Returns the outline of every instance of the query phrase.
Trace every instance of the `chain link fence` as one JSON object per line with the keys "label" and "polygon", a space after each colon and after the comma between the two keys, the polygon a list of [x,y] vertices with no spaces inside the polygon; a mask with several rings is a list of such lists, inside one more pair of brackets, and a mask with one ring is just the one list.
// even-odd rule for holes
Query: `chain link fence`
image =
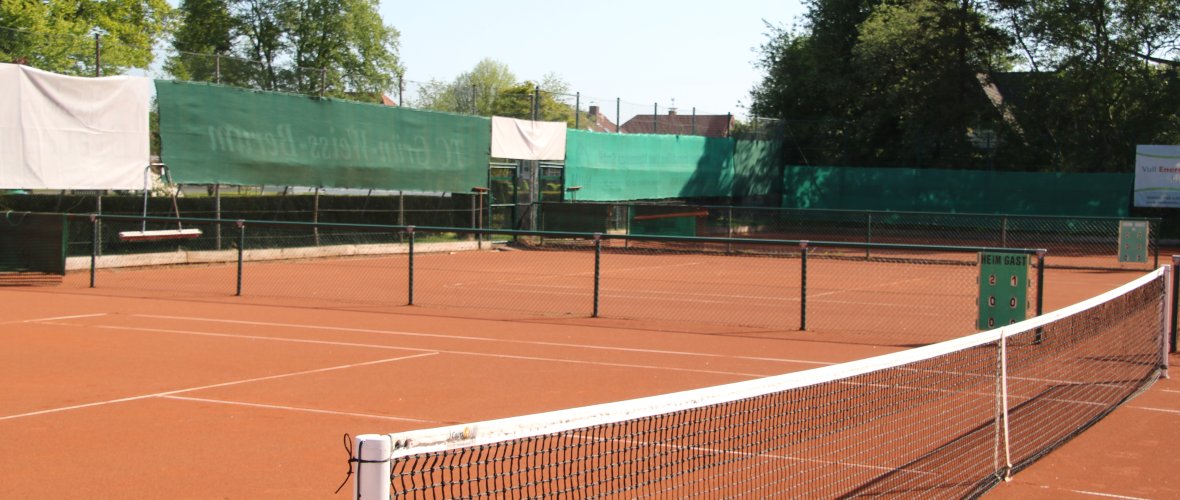
{"label": "chain link fence", "polygon": [[[628,327],[740,336],[761,336],[891,345],[923,345],[975,332],[979,313],[979,254],[987,248],[919,245],[846,244],[783,240],[511,231],[494,233],[477,229],[382,225],[151,217],[71,216],[70,248],[92,247],[90,254],[69,257],[63,286],[90,290],[94,293],[287,306],[521,320],[557,320],[576,323],[625,321]],[[1005,255],[1027,256],[1029,278],[1021,300],[1029,317],[1040,312],[1043,264],[1030,249],[1003,249]]]}
{"label": "chain link fence", "polygon": [[[1158,266],[1161,219],[933,213],[769,208],[707,205],[578,202],[574,203],[546,203],[541,206],[540,230],[604,232],[623,234],[676,234],[684,236],[783,239],[802,239],[865,244],[916,244],[1010,248],[1045,248],[1052,255],[1051,266],[1059,268],[1151,270]],[[1129,225],[1137,225],[1146,229],[1137,239],[1125,233]],[[1128,252],[1127,241],[1136,244],[1138,252]],[[872,248],[866,248],[862,255],[867,258],[874,256]]]}

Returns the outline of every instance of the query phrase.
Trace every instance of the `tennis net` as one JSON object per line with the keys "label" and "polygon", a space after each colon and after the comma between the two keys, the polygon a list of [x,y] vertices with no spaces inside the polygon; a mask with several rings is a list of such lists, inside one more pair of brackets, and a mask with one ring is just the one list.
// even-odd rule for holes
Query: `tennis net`
{"label": "tennis net", "polygon": [[1075,436],[1154,382],[1166,369],[1167,268],[1161,268],[1110,292],[1063,309],[1007,327],[892,354],[807,371],[672,394],[514,418],[386,435],[369,434],[356,437],[354,497],[365,499],[395,497],[438,498],[571,496],[575,497],[652,496],[760,497],[780,494],[795,497],[837,497],[867,495],[974,497]]}

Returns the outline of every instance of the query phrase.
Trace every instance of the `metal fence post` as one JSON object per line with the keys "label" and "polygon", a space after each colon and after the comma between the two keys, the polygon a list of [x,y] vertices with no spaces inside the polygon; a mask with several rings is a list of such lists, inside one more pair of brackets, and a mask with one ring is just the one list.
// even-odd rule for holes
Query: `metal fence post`
{"label": "metal fence post", "polygon": [[798,243],[801,249],[801,292],[800,331],[806,331],[807,327],[807,269],[808,247],[809,241],[803,240]]}
{"label": "metal fence post", "polygon": [[[100,256],[102,255],[101,239],[102,229],[102,223],[100,218],[96,222],[95,230],[98,234],[98,246],[96,254]],[[102,204],[103,196],[103,192],[100,191],[96,196],[96,215],[101,216],[103,212]]]}
{"label": "metal fence post", "polygon": [[243,267],[245,238],[245,221],[241,219],[236,221],[236,225],[239,231],[238,244],[237,273],[237,283],[235,296],[241,296],[243,276]]}
{"label": "metal fence post", "polygon": [[593,302],[593,310],[592,317],[598,318],[599,314],[600,294],[600,278],[602,233],[594,233],[595,247],[594,279]]}
{"label": "metal fence post", "polygon": [[98,254],[99,240],[99,235],[98,216],[95,214],[91,214],[90,219],[92,226],[92,247],[90,263],[89,278],[89,288],[95,288],[95,279],[96,259]]}
{"label": "metal fence post", "polygon": [[406,230],[408,241],[408,305],[414,305],[414,245],[415,239],[414,226],[407,226]]}

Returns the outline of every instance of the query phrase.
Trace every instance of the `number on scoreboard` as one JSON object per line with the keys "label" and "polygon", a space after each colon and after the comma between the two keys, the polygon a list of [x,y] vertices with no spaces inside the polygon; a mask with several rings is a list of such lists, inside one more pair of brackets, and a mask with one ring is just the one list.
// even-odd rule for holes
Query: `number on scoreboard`
{"label": "number on scoreboard", "polygon": [[1118,259],[1120,263],[1146,263],[1148,258],[1149,236],[1148,221],[1133,221],[1125,220],[1120,222],[1119,239],[1119,250]]}
{"label": "number on scoreboard", "polygon": [[983,331],[1025,320],[1027,311],[1027,302],[1029,255],[992,252],[981,252],[979,260],[979,295],[978,300],[979,310],[977,327]]}

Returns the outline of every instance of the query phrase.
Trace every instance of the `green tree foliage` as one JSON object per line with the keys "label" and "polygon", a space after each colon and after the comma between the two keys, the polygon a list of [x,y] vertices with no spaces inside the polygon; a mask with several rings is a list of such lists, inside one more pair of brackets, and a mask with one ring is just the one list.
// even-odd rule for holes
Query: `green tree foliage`
{"label": "green tree foliage", "polygon": [[176,77],[183,80],[221,82],[221,60],[206,55],[231,56],[233,47],[233,38],[237,22],[230,14],[227,0],[181,0],[178,11],[180,16],[178,28],[173,36],[172,47],[178,53],[165,62],[165,70]]}
{"label": "green tree foliage", "polygon": [[868,0],[811,0],[803,29],[794,32],[772,27],[760,54],[765,76],[752,90],[753,114],[781,118],[793,162],[928,166],[951,168],[1001,168],[1071,170],[1127,170],[1136,144],[1180,141],[1175,110],[1180,108],[1180,81],[1177,77],[1177,42],[1180,38],[1180,0],[1097,0],[1082,4],[1064,0]]}
{"label": "green tree foliage", "polygon": [[[121,74],[131,68],[148,68],[153,60],[152,47],[170,31],[173,10],[165,0],[51,0],[41,1],[19,0],[0,0],[0,61],[21,61],[40,69],[67,74],[92,75],[96,73],[96,51],[101,55],[101,74],[106,75]],[[96,50],[95,32],[101,35]]]}
{"label": "green tree foliage", "polygon": [[403,72],[397,55],[399,32],[381,20],[377,0],[184,0],[180,8],[185,17],[173,45],[178,54],[169,59],[166,68],[177,77],[234,84],[264,89],[370,100],[394,86],[396,76]]}
{"label": "green tree foliage", "polygon": [[516,85],[516,77],[505,64],[485,57],[472,70],[459,75],[450,82],[435,80],[427,83],[419,92],[419,107],[441,111],[491,116],[497,99],[504,90]]}
{"label": "green tree foliage", "polygon": [[1026,105],[1019,111],[1028,118],[1028,139],[1035,150],[1042,153],[1040,160],[1070,170],[1120,170],[1129,168],[1136,144],[1175,143],[1180,140],[1176,112],[1180,107],[1180,83],[1176,58],[1177,41],[1180,37],[1180,0],[1099,0],[1081,3],[1052,0],[1004,0],[997,3],[996,10],[1017,43],[1022,60],[1031,71],[1027,78]]}
{"label": "green tree foliage", "polygon": [[506,65],[491,59],[483,59],[472,70],[459,75],[449,83],[436,80],[427,83],[419,91],[418,107],[441,111],[488,116],[500,116],[524,119],[534,119],[534,106],[537,111],[536,119],[544,121],[564,121],[574,126],[574,108],[562,102],[557,98],[568,93],[569,85],[555,73],[546,74],[539,83],[531,80],[519,81]]}
{"label": "green tree foliage", "polygon": [[1006,67],[1007,38],[987,25],[982,15],[966,1],[960,3],[946,0],[913,0],[900,4],[878,5],[861,25],[859,39],[853,50],[853,79],[862,91],[853,95],[862,98],[854,109],[853,128],[849,130],[854,142],[873,146],[866,158],[874,163],[919,166],[930,164],[947,167],[981,162],[984,153],[971,142],[974,129],[991,130],[998,126],[1000,116],[982,94],[978,75],[993,73]]}
{"label": "green tree foliage", "polygon": [[[494,115],[528,120],[535,119],[541,121],[559,121],[566,122],[571,128],[574,124],[573,107],[557,100],[555,97],[564,93],[548,89],[532,81],[525,81],[503,90],[496,100],[492,111]],[[558,84],[555,88],[562,88]]]}

